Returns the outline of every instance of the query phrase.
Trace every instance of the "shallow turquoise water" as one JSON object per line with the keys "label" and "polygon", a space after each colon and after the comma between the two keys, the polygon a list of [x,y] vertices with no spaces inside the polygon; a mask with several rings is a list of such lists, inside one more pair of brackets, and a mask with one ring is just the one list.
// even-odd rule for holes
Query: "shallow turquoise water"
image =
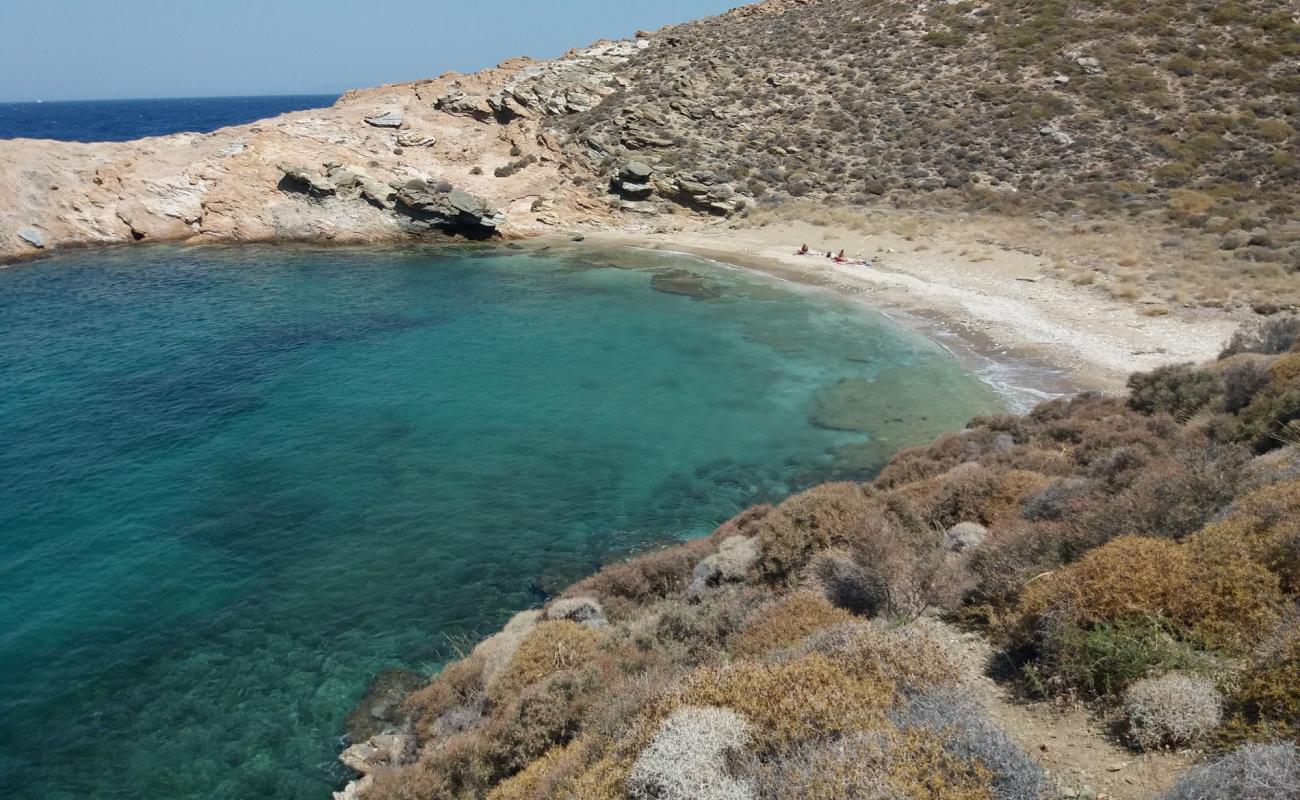
{"label": "shallow turquoise water", "polygon": [[[619,554],[679,537],[701,535],[742,507],[832,477],[869,473],[884,455],[868,433],[811,425],[810,414],[845,379],[864,379],[883,398],[906,389],[884,421],[891,440],[921,439],[998,403],[943,350],[862,309],[698,262],[629,252],[399,249],[338,250],[146,248],[77,254],[0,272],[0,785],[19,798],[322,798],[344,775],[334,761],[344,717],[376,670],[398,664],[431,671],[447,654],[447,637],[487,632],[519,608]],[[682,286],[683,268],[690,296],[653,290],[652,281]]]}

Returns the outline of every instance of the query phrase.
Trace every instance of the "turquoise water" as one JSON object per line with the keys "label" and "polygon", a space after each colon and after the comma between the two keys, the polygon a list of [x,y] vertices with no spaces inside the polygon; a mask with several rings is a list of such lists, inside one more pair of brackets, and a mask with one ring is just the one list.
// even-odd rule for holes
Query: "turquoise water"
{"label": "turquoise water", "polygon": [[[939,348],[857,307],[700,262],[628,252],[491,249],[193,249],[158,247],[75,254],[0,271],[0,783],[17,798],[321,798],[345,776],[334,760],[344,717],[377,669],[400,665],[431,671],[448,655],[448,637],[485,633],[520,608],[622,553],[702,533],[744,506],[832,477],[868,474],[900,441],[920,440],[998,404],[989,391]],[[865,387],[884,418],[858,426],[844,404]]]}

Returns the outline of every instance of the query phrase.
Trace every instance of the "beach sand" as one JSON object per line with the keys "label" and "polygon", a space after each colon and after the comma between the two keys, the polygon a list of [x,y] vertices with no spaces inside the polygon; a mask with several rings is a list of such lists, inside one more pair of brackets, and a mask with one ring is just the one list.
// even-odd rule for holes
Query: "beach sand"
{"label": "beach sand", "polygon": [[[1022,383],[1015,390],[1047,396],[1081,390],[1122,391],[1128,374],[1172,363],[1205,361],[1214,358],[1240,322],[1225,315],[1176,311],[1160,316],[1147,315],[1141,303],[1115,299],[1098,290],[1047,275],[1043,257],[1007,248],[984,245],[976,256],[962,255],[965,243],[883,233],[866,235],[859,231],[800,222],[777,222],[758,227],[717,226],[665,233],[589,232],[587,243],[645,248],[689,254],[755,270],[789,281],[823,287],[865,303],[919,329],[985,370],[1009,370],[1006,380]],[[837,264],[824,253],[841,250],[868,260],[868,265]],[[795,251],[805,242],[820,254],[798,256]]]}

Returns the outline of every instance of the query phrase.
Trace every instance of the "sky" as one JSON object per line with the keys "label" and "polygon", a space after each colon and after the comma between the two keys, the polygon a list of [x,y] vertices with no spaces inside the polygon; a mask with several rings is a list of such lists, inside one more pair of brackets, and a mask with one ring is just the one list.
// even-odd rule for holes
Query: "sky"
{"label": "sky", "polygon": [[0,52],[0,100],[10,101],[328,93],[436,75],[447,70],[475,71],[516,55],[552,57],[600,38],[624,38],[636,31],[721,12],[746,0],[353,0],[0,0],[0,30],[5,33]]}

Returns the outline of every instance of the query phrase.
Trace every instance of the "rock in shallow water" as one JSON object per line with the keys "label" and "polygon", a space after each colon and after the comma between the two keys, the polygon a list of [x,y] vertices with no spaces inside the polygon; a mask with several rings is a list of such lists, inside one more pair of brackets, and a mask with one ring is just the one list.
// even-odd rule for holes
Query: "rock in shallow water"
{"label": "rock in shallow water", "polygon": [[686,270],[675,269],[655,274],[651,279],[651,288],[661,292],[686,296],[696,299],[714,299],[722,296],[721,290],[711,283],[700,276]]}

